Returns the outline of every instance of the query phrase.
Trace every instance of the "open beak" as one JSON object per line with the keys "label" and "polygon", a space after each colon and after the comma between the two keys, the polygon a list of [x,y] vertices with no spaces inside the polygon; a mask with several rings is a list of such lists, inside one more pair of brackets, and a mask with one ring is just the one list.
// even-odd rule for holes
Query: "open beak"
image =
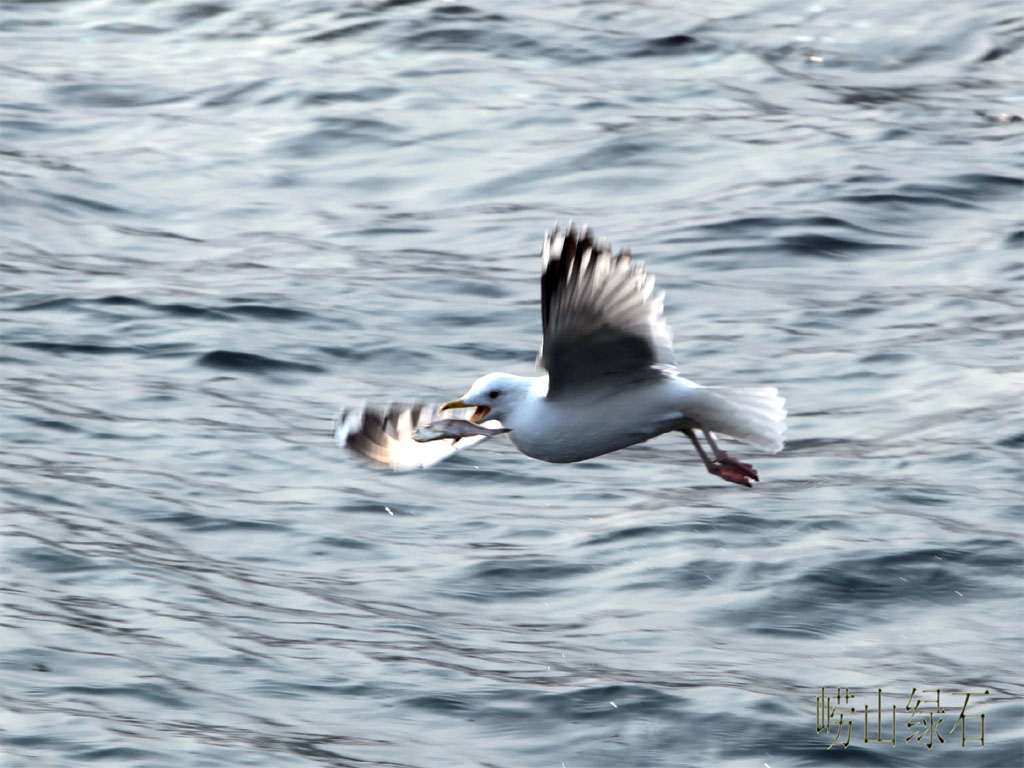
{"label": "open beak", "polygon": [[[480,423],[484,421],[491,409],[485,406],[476,406],[472,414],[470,415],[469,420],[474,423]],[[443,411],[449,409],[474,407],[467,404],[461,399],[457,399],[444,403],[438,410]]]}

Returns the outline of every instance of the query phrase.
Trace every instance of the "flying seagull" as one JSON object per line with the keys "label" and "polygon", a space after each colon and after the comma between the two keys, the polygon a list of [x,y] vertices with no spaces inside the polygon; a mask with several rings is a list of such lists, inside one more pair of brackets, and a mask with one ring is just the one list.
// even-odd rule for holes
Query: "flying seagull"
{"label": "flying seagull", "polygon": [[[737,460],[719,447],[715,434],[728,435],[773,453],[782,450],[786,411],[775,387],[704,387],[681,376],[675,360],[671,332],[662,316],[664,293],[653,294],[654,280],[625,248],[615,256],[608,242],[596,239],[587,228],[578,232],[571,223],[566,231],[547,232],[542,249],[541,303],[544,342],[537,362],[547,373],[532,377],[495,372],[478,378],[462,397],[439,406],[422,403],[344,408],[334,423],[337,442],[370,463],[398,470],[427,467],[504,429],[515,446],[529,457],[556,463],[578,462],[637,444],[667,432],[679,431],[689,439],[709,473],[728,481],[750,487],[759,474],[751,465]],[[459,439],[417,442],[414,433],[453,414],[488,428]]]}

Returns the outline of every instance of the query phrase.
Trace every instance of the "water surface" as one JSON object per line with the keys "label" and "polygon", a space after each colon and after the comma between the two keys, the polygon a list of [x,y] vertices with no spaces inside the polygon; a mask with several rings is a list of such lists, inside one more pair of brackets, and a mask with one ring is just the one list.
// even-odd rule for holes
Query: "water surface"
{"label": "water surface", "polygon": [[[4,766],[26,766],[621,766],[1018,765],[1022,754],[1021,341],[1021,85],[1023,24],[1018,4],[917,2],[527,3],[118,2],[8,3],[4,12],[2,153],[4,533]],[[705,384],[775,383],[791,408],[789,446],[776,457],[737,447],[764,480],[751,492],[710,478],[678,435],[575,466],[526,460],[503,437],[425,473],[381,474],[353,463],[332,444],[329,425],[338,407],[365,399],[452,398],[490,369],[530,374],[539,340],[538,255],[543,229],[571,218],[632,249],[659,278],[684,374]],[[864,743],[861,723],[844,751],[814,727],[820,686],[850,686],[858,711],[880,687],[899,710],[896,745]],[[961,691],[990,691],[970,711],[986,714],[986,744],[908,742],[906,705],[913,689],[942,689],[951,727]]]}

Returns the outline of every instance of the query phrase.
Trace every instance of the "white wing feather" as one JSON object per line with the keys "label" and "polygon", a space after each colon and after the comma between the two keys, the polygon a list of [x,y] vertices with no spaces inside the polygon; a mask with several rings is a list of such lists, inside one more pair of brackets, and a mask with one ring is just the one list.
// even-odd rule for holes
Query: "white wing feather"
{"label": "white wing feather", "polygon": [[[446,410],[442,415],[438,410],[438,404],[414,403],[409,404],[363,405],[357,408],[342,409],[335,420],[333,431],[338,444],[369,464],[398,471],[425,468],[441,461],[488,438],[488,436],[469,436],[457,440],[445,439],[419,443],[412,436],[417,429],[446,418],[468,418],[474,409]],[[491,428],[501,427],[500,421],[490,420],[481,425]]]}

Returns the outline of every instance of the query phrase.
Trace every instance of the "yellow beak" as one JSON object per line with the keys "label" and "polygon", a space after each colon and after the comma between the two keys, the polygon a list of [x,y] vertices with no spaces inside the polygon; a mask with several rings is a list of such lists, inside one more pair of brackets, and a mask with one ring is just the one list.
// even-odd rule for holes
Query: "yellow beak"
{"label": "yellow beak", "polygon": [[474,423],[480,423],[484,421],[491,409],[485,406],[477,406],[467,405],[462,399],[458,399],[447,402],[440,406],[439,411],[456,408],[474,408],[473,413],[469,416],[469,420]]}

